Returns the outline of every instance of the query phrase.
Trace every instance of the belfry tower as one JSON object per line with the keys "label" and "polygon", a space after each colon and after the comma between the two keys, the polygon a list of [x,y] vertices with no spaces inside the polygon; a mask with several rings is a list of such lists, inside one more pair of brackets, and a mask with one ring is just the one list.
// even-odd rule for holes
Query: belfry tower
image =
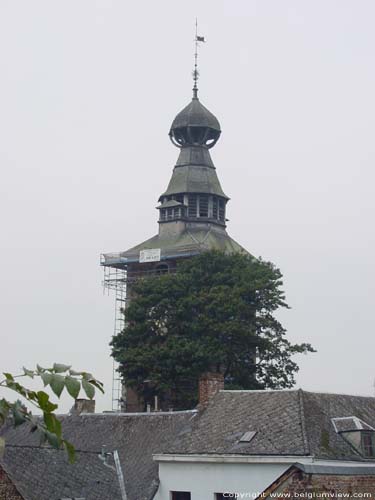
{"label": "belfry tower", "polygon": [[[115,334],[120,332],[124,325],[124,315],[119,312],[124,309],[132,294],[132,283],[139,278],[178,270],[179,261],[209,250],[218,250],[227,253],[247,253],[245,249],[232,239],[226,231],[226,207],[229,199],[221,187],[209,150],[214,147],[220,136],[221,132],[219,121],[199,100],[197,84],[198,72],[195,63],[193,95],[191,101],[173,120],[169,133],[170,140],[179,150],[179,155],[166,191],[159,196],[159,206],[158,233],[145,241],[122,252],[102,254],[101,265],[105,268],[104,284],[107,288],[116,290],[116,307]],[[124,390],[114,375],[112,410],[145,411],[144,402],[130,389]]]}

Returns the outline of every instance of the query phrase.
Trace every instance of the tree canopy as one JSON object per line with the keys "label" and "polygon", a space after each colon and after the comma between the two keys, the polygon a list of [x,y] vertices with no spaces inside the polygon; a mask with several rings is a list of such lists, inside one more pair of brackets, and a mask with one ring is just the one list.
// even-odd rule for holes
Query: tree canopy
{"label": "tree canopy", "polygon": [[228,255],[218,252],[206,252],[180,262],[176,274],[166,274],[138,280],[132,287],[132,299],[126,310],[126,325],[124,330],[112,340],[112,355],[120,365],[120,372],[127,385],[136,388],[146,399],[153,395],[171,398],[174,408],[186,408],[197,402],[197,382],[202,372],[211,371],[223,373],[226,387],[241,389],[288,388],[293,386],[298,366],[292,358],[294,354],[314,351],[310,344],[290,344],[285,335],[285,330],[275,316],[275,311],[280,308],[288,308],[282,288],[282,274],[273,264],[242,254]]}

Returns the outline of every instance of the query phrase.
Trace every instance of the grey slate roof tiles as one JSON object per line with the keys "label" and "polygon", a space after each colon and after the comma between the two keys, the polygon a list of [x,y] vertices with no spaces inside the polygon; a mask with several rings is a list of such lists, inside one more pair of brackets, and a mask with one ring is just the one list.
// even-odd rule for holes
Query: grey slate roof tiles
{"label": "grey slate roof tiles", "polygon": [[77,452],[76,461],[74,465],[68,463],[67,458],[64,451],[56,450],[49,448],[19,447],[7,446],[6,451],[1,464],[22,496],[26,499],[51,500],[58,500],[62,498],[85,498],[85,500],[95,500],[112,499],[116,500],[121,498],[116,472],[105,466],[99,460],[97,453],[87,453]]}
{"label": "grey slate roof tiles", "polygon": [[219,122],[215,116],[197,99],[193,99],[183,110],[178,113],[173,122],[171,126],[171,130],[174,129],[189,126],[204,126],[212,128],[220,131],[220,126]]}
{"label": "grey slate roof tiles", "polygon": [[83,497],[87,500],[120,500],[116,473],[103,465],[98,456],[104,444],[107,452],[118,450],[124,476],[128,500],[148,500],[152,497],[158,483],[158,467],[152,458],[152,454],[167,451],[176,435],[192,417],[192,412],[177,412],[168,414],[126,414],[89,414],[77,416],[62,416],[64,437],[72,442],[77,450],[77,463],[70,466],[63,451],[56,451],[49,448],[26,448],[30,446],[38,446],[38,438],[26,427],[2,429],[7,445],[6,453],[0,463],[23,494],[26,500],[57,500],[64,497]]}
{"label": "grey slate roof tiles", "polygon": [[[329,394],[311,393],[299,390],[288,391],[220,391],[198,417],[192,421],[191,432],[178,436],[170,449],[170,453],[183,454],[229,454],[252,455],[280,455],[313,456],[324,459],[364,460],[335,430],[330,419],[337,417],[356,416],[375,428],[375,398]],[[247,431],[256,431],[254,438],[248,443],[239,443],[241,436]]]}
{"label": "grey slate roof tiles", "polygon": [[[83,497],[87,500],[120,500],[116,474],[102,464],[98,456],[104,444],[108,452],[118,450],[123,471],[129,500],[150,500],[156,491],[158,483],[158,465],[153,459],[153,454],[179,454],[296,456],[297,463],[302,456],[312,456],[318,459],[341,460],[362,462],[369,465],[375,463],[375,459],[364,459],[336,432],[332,423],[332,418],[357,416],[371,427],[375,427],[375,398],[329,394],[311,393],[299,390],[281,391],[220,391],[201,412],[154,413],[150,414],[89,414],[77,416],[62,416],[63,428],[66,438],[75,444],[77,451],[77,464],[69,465],[64,453],[47,448],[30,448],[38,445],[37,439],[24,425],[16,429],[3,427],[0,432],[5,437],[7,444],[6,452],[0,463],[26,500],[56,500],[63,498]],[[257,431],[251,442],[239,442],[244,432]]]}
{"label": "grey slate roof tiles", "polygon": [[209,250],[217,250],[222,251],[228,254],[237,253],[248,253],[245,249],[228,235],[225,231],[211,227],[207,229],[203,228],[194,228],[186,229],[181,233],[167,237],[160,237],[158,234],[120,254],[104,254],[105,261],[106,265],[110,265],[115,262],[121,262],[121,259],[129,259],[129,261],[138,261],[139,257],[139,252],[144,249],[149,249],[160,248],[162,260],[171,256],[188,255],[192,255]]}

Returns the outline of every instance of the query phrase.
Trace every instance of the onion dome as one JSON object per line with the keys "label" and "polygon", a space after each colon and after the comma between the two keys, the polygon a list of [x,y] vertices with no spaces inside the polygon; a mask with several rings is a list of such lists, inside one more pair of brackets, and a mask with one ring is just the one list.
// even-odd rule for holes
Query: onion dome
{"label": "onion dome", "polygon": [[204,106],[200,102],[195,92],[191,103],[182,110],[175,118],[171,126],[169,134],[171,140],[176,147],[195,146],[203,146],[210,148],[214,146],[219,138],[221,131],[219,122],[215,116]]}

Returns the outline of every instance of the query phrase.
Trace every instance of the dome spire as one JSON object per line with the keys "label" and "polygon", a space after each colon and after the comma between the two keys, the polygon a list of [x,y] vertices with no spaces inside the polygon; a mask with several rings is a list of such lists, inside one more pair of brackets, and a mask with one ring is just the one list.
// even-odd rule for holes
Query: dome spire
{"label": "dome spire", "polygon": [[198,21],[196,17],[195,28],[195,43],[194,64],[194,69],[192,73],[193,77],[194,84],[193,89],[193,99],[198,99],[198,88],[197,84],[199,76],[198,65],[198,46],[199,42],[205,42],[205,38],[203,36],[199,36],[198,33]]}

